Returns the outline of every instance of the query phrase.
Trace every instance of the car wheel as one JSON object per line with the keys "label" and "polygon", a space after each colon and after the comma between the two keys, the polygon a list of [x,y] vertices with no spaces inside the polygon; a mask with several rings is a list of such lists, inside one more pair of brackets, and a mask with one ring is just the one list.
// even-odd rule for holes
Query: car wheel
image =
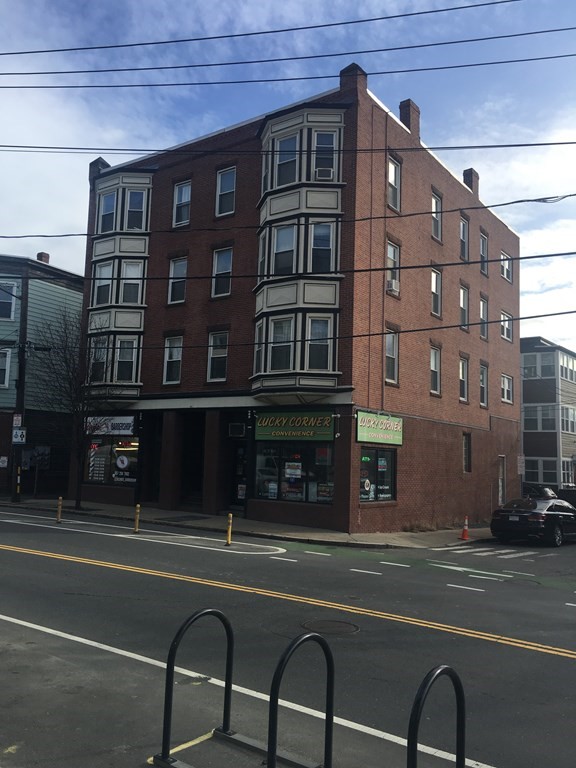
{"label": "car wheel", "polygon": [[554,547],[559,547],[563,543],[564,537],[562,529],[559,524],[555,524],[548,532],[545,539],[547,544]]}

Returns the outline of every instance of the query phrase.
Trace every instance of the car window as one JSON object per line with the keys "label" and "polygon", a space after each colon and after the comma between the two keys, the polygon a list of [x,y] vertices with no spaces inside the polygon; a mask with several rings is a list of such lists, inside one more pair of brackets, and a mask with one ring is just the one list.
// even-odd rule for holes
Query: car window
{"label": "car window", "polygon": [[537,506],[537,501],[531,498],[522,498],[520,499],[513,499],[505,503],[502,507],[504,509],[535,509]]}

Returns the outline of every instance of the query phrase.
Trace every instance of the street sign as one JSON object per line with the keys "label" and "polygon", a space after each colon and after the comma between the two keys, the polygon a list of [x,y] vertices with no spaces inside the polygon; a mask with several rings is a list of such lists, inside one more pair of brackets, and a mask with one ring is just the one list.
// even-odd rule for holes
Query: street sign
{"label": "street sign", "polygon": [[14,428],[12,431],[12,444],[26,444],[26,428],[21,427],[19,428]]}
{"label": "street sign", "polygon": [[14,413],[13,416],[13,427],[21,427],[22,425],[22,414]]}

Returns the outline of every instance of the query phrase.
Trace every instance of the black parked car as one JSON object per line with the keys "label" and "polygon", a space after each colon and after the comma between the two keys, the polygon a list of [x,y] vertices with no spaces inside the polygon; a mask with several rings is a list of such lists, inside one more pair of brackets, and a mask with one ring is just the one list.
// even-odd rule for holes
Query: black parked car
{"label": "black parked car", "polygon": [[566,537],[576,536],[576,508],[566,501],[556,498],[543,499],[523,498],[511,500],[493,512],[490,528],[493,536],[505,543],[513,539],[534,537],[538,538],[548,545],[557,547],[561,545]]}
{"label": "black parked car", "polygon": [[522,495],[538,499],[544,499],[557,498],[556,492],[552,489],[544,485],[536,483],[523,483],[522,490]]}

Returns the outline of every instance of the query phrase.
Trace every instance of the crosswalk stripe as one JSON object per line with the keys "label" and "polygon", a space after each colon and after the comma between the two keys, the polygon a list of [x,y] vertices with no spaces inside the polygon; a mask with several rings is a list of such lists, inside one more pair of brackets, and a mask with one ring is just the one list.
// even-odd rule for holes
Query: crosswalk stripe
{"label": "crosswalk stripe", "polygon": [[492,549],[490,550],[485,550],[477,552],[472,553],[478,556],[495,555],[504,555],[507,553],[512,553],[516,551],[512,549],[496,550]]}
{"label": "crosswalk stripe", "polygon": [[524,557],[526,556],[538,554],[537,551],[524,551],[513,554],[508,554],[499,556],[503,559],[508,559]]}
{"label": "crosswalk stripe", "polygon": [[429,548],[433,551],[446,551],[459,552],[470,551],[471,547],[469,544],[464,546],[460,545],[448,545],[448,546]]}

